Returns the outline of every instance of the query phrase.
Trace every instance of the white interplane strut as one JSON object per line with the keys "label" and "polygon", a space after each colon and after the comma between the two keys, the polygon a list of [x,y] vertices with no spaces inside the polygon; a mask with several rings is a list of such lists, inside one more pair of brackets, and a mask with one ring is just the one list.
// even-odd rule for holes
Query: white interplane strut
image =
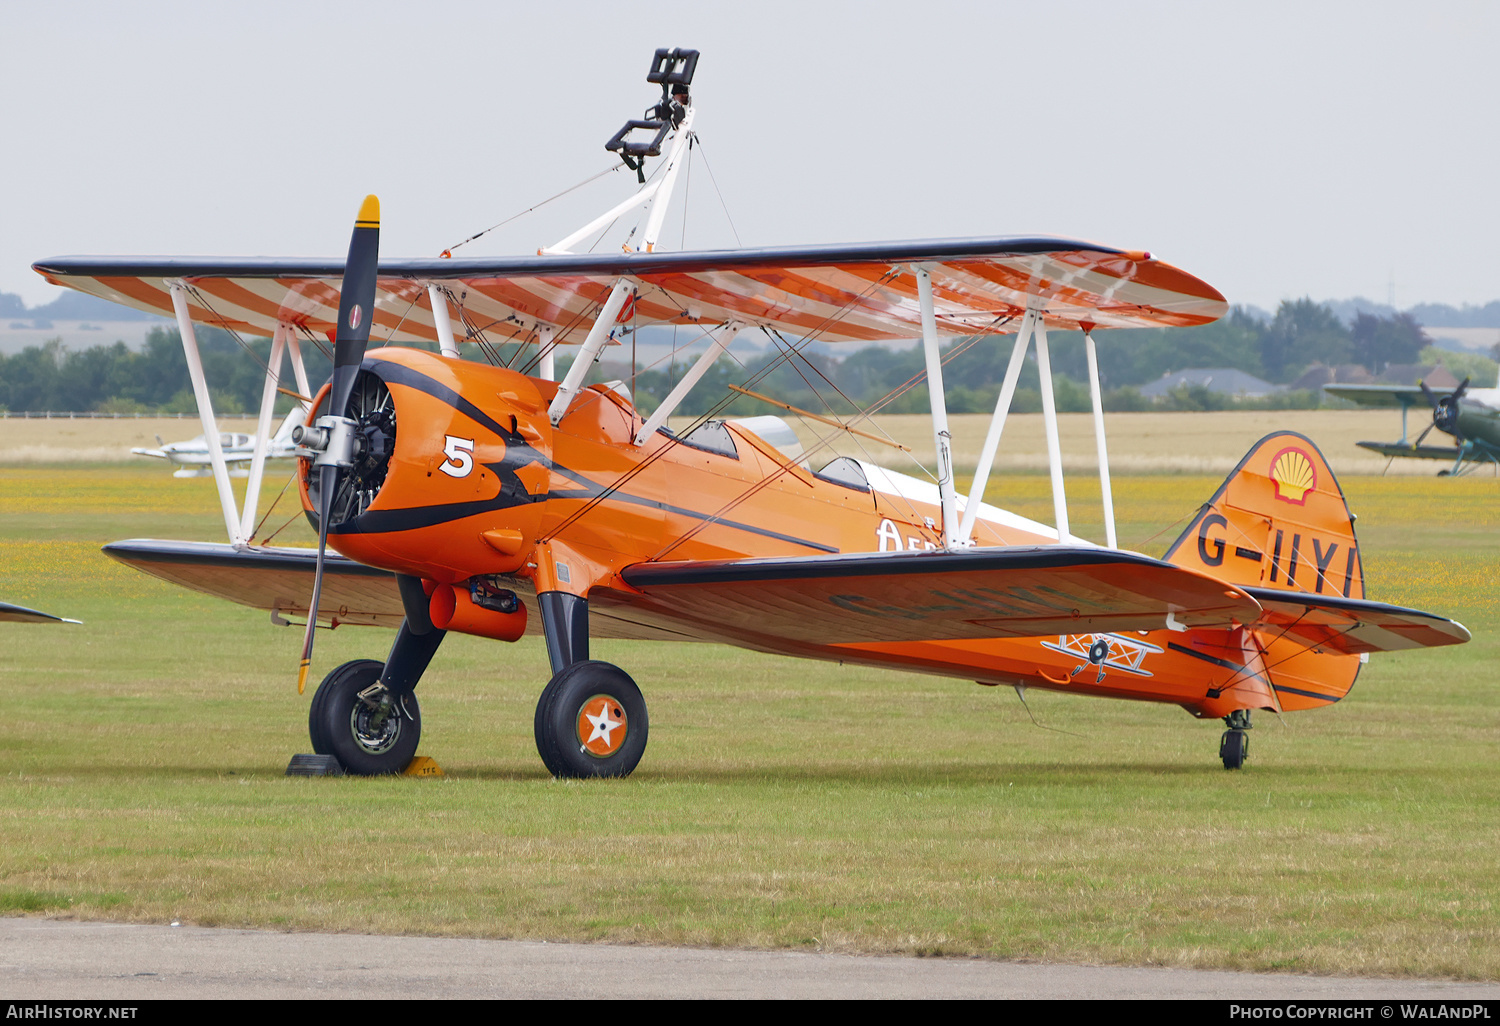
{"label": "white interplane strut", "polygon": [[1109,548],[1118,548],[1117,541],[1102,405],[1102,399],[1095,344],[1091,331],[1085,330],[1085,344],[1101,486],[1102,502],[1105,521],[1106,543]]}
{"label": "white interplane strut", "polygon": [[566,377],[560,385],[549,410],[549,417],[554,427],[560,422],[605,343],[623,305],[632,290],[632,284],[629,279],[621,277],[616,282],[604,303]]}
{"label": "white interplane strut", "polygon": [[552,325],[538,323],[537,328],[539,352],[536,370],[536,376],[542,379],[550,381],[555,380],[555,358],[554,329]]}
{"label": "white interplane strut", "polygon": [[1002,435],[1034,328],[1040,316],[1038,310],[1030,309],[1024,316],[1016,337],[1008,367],[986,437],[964,513],[959,534],[959,545],[969,543]]}
{"label": "white interplane strut", "polygon": [[219,495],[226,528],[232,544],[241,545],[245,540],[239,530],[240,518],[236,509],[224,456],[188,305],[186,284],[180,280],[167,281],[171,296],[203,430]]}
{"label": "white interplane strut", "polygon": [[453,358],[459,358],[459,349],[455,338],[446,296],[441,287],[434,283],[428,283],[427,290],[433,315],[434,325],[442,355]]}
{"label": "white interplane strut", "polygon": [[634,444],[641,447],[661,427],[687,394],[743,329],[742,325],[731,322],[718,328],[709,330],[710,345],[647,420],[635,437]]}
{"label": "white interplane strut", "polygon": [[937,474],[942,516],[941,528],[944,549],[953,549],[959,544],[959,525],[956,514],[957,505],[952,463],[951,434],[949,430],[930,271],[926,267],[918,266],[914,268],[917,279],[930,403],[937,459]]}
{"label": "white interplane strut", "polygon": [[1035,321],[1034,334],[1053,497],[1055,518],[1059,544],[1071,541],[1061,459],[1057,417],[1050,362],[1050,357],[1044,317],[1038,316]]}
{"label": "white interplane strut", "polygon": [[279,378],[289,332],[285,322],[279,322],[274,332],[259,410],[255,442],[240,523],[240,539],[248,542],[254,529],[259,497],[262,481]]}

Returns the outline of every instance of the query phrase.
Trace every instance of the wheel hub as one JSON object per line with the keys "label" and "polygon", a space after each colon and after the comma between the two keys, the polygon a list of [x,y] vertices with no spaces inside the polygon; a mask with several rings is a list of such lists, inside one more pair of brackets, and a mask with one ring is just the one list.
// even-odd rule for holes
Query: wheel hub
{"label": "wheel hub", "polygon": [[377,701],[371,701],[362,694],[351,710],[350,729],[355,742],[363,749],[374,756],[390,750],[401,737],[401,716],[397,715],[388,692]]}
{"label": "wheel hub", "polygon": [[611,696],[603,694],[596,694],[585,701],[580,708],[576,723],[576,732],[581,751],[598,758],[606,758],[619,750],[624,743],[628,731],[627,718],[621,703]]}

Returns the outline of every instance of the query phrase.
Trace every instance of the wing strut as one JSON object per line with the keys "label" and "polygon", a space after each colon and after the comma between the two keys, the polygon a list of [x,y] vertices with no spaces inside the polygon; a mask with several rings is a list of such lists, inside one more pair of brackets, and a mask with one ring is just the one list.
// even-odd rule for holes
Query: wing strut
{"label": "wing strut", "polygon": [[945,394],[930,272],[925,266],[914,266],[918,287],[927,377],[937,460],[938,484],[941,506],[943,547],[950,550],[959,546],[959,525],[956,513],[957,504],[952,464],[951,435],[948,425]]}
{"label": "wing strut", "polygon": [[239,538],[247,543],[254,529],[258,510],[258,500],[262,482],[270,435],[270,428],[277,392],[277,386],[286,349],[286,341],[289,330],[284,322],[278,322],[273,336],[258,416],[255,442],[240,524]]}
{"label": "wing strut", "polygon": [[959,534],[959,544],[969,543],[998,447],[1013,399],[1019,375],[1039,314],[1035,309],[1028,309],[1018,330],[1011,357],[982,450]]}
{"label": "wing strut", "polygon": [[1098,370],[1096,349],[1091,330],[1085,330],[1084,335],[1089,378],[1091,401],[1096,439],[1107,546],[1112,549],[1118,548],[1102,407],[1102,395]]}
{"label": "wing strut", "polygon": [[602,348],[608,340],[610,331],[626,299],[633,287],[629,278],[621,277],[615,283],[603,305],[564,380],[559,387],[548,412],[552,424],[556,426],[562,419]]}
{"label": "wing strut", "polygon": [[1050,363],[1050,356],[1044,319],[1039,313],[1035,323],[1035,343],[1053,497],[1055,518],[1059,544],[1067,543],[1071,538],[1061,459],[1056,407]]}
{"label": "wing strut", "polygon": [[240,518],[236,509],[225,460],[188,305],[186,283],[179,279],[173,279],[166,282],[169,289],[208,450],[226,527],[231,543],[239,545],[246,541],[240,531]]}
{"label": "wing strut", "polygon": [[635,437],[634,444],[638,447],[643,445],[667,419],[691,389],[745,327],[733,321],[717,328],[709,329],[710,345],[647,420]]}
{"label": "wing strut", "polygon": [[454,333],[446,296],[440,286],[431,282],[426,285],[432,311],[434,324],[442,356],[456,358],[460,356]]}

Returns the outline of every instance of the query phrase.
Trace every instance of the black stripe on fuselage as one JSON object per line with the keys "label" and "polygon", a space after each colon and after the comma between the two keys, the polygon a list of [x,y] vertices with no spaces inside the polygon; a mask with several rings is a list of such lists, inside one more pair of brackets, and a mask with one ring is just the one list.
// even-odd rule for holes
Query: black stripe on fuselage
{"label": "black stripe on fuselage", "polygon": [[[510,507],[516,504],[503,495],[493,499],[433,506],[368,511],[331,533],[387,533],[436,525]],[[828,553],[838,553],[838,548],[740,522],[722,519],[694,510],[652,500],[601,485],[578,472],[546,459],[539,452],[534,459],[586,486],[579,489],[549,491],[539,499],[594,498],[607,493],[607,499],[662,510],[694,519],[716,522],[724,526]],[[388,382],[403,385],[438,399],[508,441],[514,434],[456,391],[402,364],[372,359],[365,366]]]}
{"label": "black stripe on fuselage", "polygon": [[1340,699],[1335,696],[1293,688],[1277,684],[1273,681],[1268,682],[1261,674],[1242,665],[1207,654],[1173,642],[1168,642],[1167,649],[1229,669],[1238,673],[1248,673],[1251,678],[1269,684],[1276,692],[1293,694],[1336,703]]}

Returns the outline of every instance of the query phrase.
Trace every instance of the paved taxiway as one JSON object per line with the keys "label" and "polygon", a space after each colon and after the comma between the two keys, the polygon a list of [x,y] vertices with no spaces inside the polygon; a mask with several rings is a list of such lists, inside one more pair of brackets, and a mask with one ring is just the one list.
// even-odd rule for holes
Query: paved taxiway
{"label": "paved taxiway", "polygon": [[1034,964],[972,960],[408,937],[293,933],[0,918],[0,992],[6,999],[433,998],[1042,998],[1355,999],[1500,1000],[1500,985],[1404,980],[1377,980],[1162,969]]}

